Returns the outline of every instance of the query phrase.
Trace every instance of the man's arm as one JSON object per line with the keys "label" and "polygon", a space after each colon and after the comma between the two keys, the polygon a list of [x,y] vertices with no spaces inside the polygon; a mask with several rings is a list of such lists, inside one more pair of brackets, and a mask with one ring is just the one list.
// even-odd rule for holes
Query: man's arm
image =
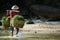
{"label": "man's arm", "polygon": [[9,16],[10,16],[10,12],[8,10],[6,15]]}

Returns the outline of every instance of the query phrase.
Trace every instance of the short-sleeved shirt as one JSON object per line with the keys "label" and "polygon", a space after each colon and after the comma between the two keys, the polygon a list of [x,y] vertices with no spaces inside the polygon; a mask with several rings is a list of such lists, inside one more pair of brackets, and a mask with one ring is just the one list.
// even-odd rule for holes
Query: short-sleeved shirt
{"label": "short-sleeved shirt", "polygon": [[7,14],[7,16],[10,16],[10,26],[12,23],[12,17],[17,14],[17,13],[13,11],[9,11]]}
{"label": "short-sleeved shirt", "polygon": [[16,12],[12,11],[9,11],[7,14],[8,17],[9,15],[11,19],[15,14],[16,16]]}

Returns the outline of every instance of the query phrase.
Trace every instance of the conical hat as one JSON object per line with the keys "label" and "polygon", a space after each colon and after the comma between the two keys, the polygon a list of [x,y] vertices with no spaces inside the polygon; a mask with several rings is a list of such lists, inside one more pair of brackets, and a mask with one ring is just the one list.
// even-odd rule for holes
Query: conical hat
{"label": "conical hat", "polygon": [[16,5],[13,5],[11,9],[15,9],[16,10],[20,8]]}

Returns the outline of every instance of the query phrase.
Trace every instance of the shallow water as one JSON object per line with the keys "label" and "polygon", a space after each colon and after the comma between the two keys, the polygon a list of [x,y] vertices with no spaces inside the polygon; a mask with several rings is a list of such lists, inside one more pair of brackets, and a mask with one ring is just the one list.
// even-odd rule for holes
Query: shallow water
{"label": "shallow water", "polygon": [[60,34],[25,34],[25,36],[30,35],[32,37],[24,37],[22,38],[18,37],[12,38],[14,37],[10,38],[0,38],[0,40],[60,40]]}

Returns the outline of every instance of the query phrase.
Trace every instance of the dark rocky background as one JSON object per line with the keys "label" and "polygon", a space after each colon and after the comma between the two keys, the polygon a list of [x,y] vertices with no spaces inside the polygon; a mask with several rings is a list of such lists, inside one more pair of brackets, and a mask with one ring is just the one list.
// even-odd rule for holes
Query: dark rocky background
{"label": "dark rocky background", "polygon": [[20,9],[20,14],[24,15],[22,16],[28,17],[28,18],[37,16],[38,17],[42,17],[40,16],[47,18],[56,18],[60,19],[60,0],[0,0],[0,18],[6,14],[6,10],[11,9],[12,6],[14,5],[18,5],[20,7],[19,11]]}

